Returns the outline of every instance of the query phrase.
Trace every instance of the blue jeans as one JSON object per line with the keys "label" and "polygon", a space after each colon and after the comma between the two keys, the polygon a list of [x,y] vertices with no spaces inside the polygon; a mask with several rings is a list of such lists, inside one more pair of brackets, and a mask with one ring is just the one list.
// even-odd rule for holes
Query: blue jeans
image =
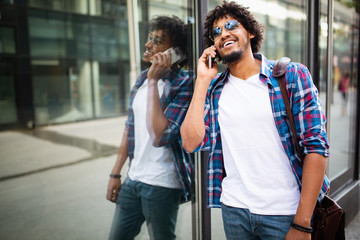
{"label": "blue jeans", "polygon": [[246,240],[278,240],[285,239],[286,235],[290,229],[290,224],[294,217],[294,215],[264,215],[252,214],[248,209],[236,208],[228,206],[222,204],[222,214],[224,227],[227,240],[239,240],[237,239]]}
{"label": "blue jeans", "polygon": [[131,180],[127,178],[122,185],[116,201],[116,208],[110,232],[109,239],[133,240],[138,235],[141,229],[141,225],[146,221],[147,226],[150,239],[165,240],[176,239],[175,230],[179,206],[180,202],[181,190],[161,187],[149,185],[141,182]]}

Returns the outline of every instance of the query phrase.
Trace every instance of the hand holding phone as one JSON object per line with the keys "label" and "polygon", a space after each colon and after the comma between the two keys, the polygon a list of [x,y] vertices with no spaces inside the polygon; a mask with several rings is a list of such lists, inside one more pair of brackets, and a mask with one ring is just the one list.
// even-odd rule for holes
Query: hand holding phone
{"label": "hand holding phone", "polygon": [[171,65],[172,65],[179,62],[183,61],[186,57],[181,51],[180,48],[176,47],[177,48],[170,48],[163,52],[168,58],[169,53],[168,55],[169,51],[170,52],[171,58]]}
{"label": "hand holding phone", "polygon": [[[214,61],[215,63],[215,58],[213,58],[209,53],[208,58],[208,67],[209,69],[212,68]],[[217,51],[216,51],[214,46],[211,46],[214,48],[215,52],[216,55],[217,53]]]}

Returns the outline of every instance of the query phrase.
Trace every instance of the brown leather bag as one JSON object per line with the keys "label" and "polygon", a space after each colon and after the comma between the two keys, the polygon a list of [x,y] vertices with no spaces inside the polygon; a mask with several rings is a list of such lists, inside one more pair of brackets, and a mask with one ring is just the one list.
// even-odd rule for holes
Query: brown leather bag
{"label": "brown leather bag", "polygon": [[[345,239],[345,212],[334,200],[327,196],[325,196],[321,202],[318,201],[315,207],[313,215],[312,224],[313,231],[312,234],[312,240],[341,240]],[[289,120],[292,133],[296,147],[297,152],[303,162],[303,157],[300,149],[299,144],[296,133],[294,121],[287,92],[284,81],[284,77],[286,72],[288,63],[290,62],[290,58],[284,57],[275,62],[273,70],[273,76],[278,78],[281,91],[284,102],[286,107],[286,111],[288,115]]]}
{"label": "brown leather bag", "polygon": [[318,240],[317,239],[341,240],[345,239],[345,212],[334,200],[327,196],[325,196],[321,203],[317,202],[314,212],[313,216],[312,225],[313,228],[312,239]]}

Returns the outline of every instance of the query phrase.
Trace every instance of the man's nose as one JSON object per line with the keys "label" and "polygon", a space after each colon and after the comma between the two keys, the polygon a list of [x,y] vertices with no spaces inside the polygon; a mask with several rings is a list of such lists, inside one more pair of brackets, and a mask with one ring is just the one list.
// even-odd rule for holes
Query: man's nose
{"label": "man's nose", "polygon": [[152,46],[152,42],[153,41],[149,40],[145,43],[145,47],[150,48]]}
{"label": "man's nose", "polygon": [[220,32],[220,37],[223,38],[228,37],[226,36],[230,35],[230,32],[224,27],[223,26],[221,33]]}

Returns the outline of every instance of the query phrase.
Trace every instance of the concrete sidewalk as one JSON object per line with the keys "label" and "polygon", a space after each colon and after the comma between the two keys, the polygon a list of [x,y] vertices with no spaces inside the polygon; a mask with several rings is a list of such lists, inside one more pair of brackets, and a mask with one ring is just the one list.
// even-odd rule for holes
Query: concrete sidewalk
{"label": "concrete sidewalk", "polygon": [[0,239],[106,239],[110,226],[115,205],[105,199],[108,176],[116,157],[117,147],[120,141],[124,123],[123,117],[105,120],[93,121],[39,128],[34,131],[10,131],[0,132],[0,180],[0,235]]}
{"label": "concrete sidewalk", "polygon": [[[0,131],[0,239],[106,239],[111,223],[115,205],[105,200],[106,189],[109,173],[114,163],[124,127],[125,117],[97,120],[38,128],[33,131]],[[180,206],[177,229],[177,239],[191,239],[192,235],[191,218],[191,204],[187,203]],[[347,228],[347,239],[360,239],[360,215],[358,215]],[[221,217],[213,218],[213,235],[213,239],[223,239]],[[136,239],[148,239],[145,226],[142,232]],[[126,176],[127,167],[124,167],[122,174]]]}
{"label": "concrete sidewalk", "polygon": [[[109,175],[114,163],[124,128],[125,117],[97,120],[38,128],[33,131],[0,131],[0,239],[103,239],[107,239],[113,216],[115,205],[105,199],[106,191]],[[180,239],[191,239],[191,202],[181,205],[178,218],[177,233]],[[136,240],[148,239],[145,225]],[[127,163],[122,170],[123,178],[126,178]]]}

